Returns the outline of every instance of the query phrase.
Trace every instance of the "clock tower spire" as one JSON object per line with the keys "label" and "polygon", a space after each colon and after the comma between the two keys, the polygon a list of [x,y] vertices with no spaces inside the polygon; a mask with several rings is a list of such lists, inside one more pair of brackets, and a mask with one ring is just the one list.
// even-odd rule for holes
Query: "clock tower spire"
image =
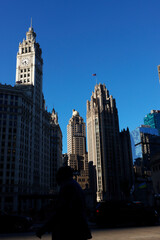
{"label": "clock tower spire", "polygon": [[19,50],[17,54],[16,75],[16,85],[21,85],[25,86],[30,85],[34,86],[34,92],[35,98],[41,105],[42,95],[42,79],[43,73],[42,75],[43,60],[41,56],[42,55],[42,51],[40,47],[39,43],[36,42],[36,34],[32,26],[32,19],[31,21],[31,26],[30,26],[28,31],[26,34],[26,39],[23,39],[23,42],[19,44]]}

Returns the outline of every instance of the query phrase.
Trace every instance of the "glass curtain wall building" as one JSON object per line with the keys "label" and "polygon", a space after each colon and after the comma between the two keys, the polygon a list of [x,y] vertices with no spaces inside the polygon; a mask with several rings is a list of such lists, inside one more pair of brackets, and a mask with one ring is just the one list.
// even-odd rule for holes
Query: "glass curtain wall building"
{"label": "glass curtain wall building", "polygon": [[160,110],[151,110],[151,112],[144,117],[144,124],[150,126],[151,128],[155,128],[159,130],[159,135],[160,133]]}
{"label": "glass curtain wall building", "polygon": [[143,147],[142,136],[143,134],[147,134],[157,136],[159,136],[159,132],[158,129],[152,128],[148,126],[142,125],[141,126],[136,128],[136,129],[131,132],[131,136],[132,148],[133,159],[134,161],[139,158],[142,158],[143,156]]}

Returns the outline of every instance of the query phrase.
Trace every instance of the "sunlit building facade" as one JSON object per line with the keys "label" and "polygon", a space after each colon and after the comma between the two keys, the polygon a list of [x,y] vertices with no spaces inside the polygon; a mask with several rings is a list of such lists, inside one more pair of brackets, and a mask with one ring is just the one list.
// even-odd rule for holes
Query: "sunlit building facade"
{"label": "sunlit building facade", "polygon": [[87,102],[87,132],[88,154],[88,158],[89,162],[93,162],[93,166],[95,166],[96,172],[96,183],[97,201],[105,200],[118,200],[121,196],[120,183],[122,176],[122,164],[121,151],[119,131],[119,127],[118,112],[115,99],[110,95],[105,85],[97,84],[95,87],[94,92],[92,92],[91,100]]}
{"label": "sunlit building facade", "polygon": [[[20,197],[38,194],[48,194],[53,186],[53,177],[52,177],[54,164],[53,161],[61,161],[62,137],[60,129],[58,130],[60,135],[59,139],[58,160],[54,158],[51,153],[51,149],[53,146],[53,138],[55,139],[54,129],[57,128],[58,124],[53,118],[54,113],[50,113],[46,110],[44,97],[42,91],[43,67],[42,51],[39,45],[36,41],[36,34],[31,26],[23,42],[19,44],[19,49],[17,54],[16,75],[16,82],[15,86],[5,85],[0,84],[0,167],[0,209],[4,209],[8,210],[17,211],[19,208]],[[23,210],[32,208],[32,202],[27,198],[21,203],[21,207]]]}

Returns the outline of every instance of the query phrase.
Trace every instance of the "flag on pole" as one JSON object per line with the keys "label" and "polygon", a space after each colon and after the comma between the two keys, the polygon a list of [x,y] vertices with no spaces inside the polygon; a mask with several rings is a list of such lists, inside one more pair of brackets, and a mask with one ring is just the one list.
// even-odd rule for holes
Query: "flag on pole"
{"label": "flag on pole", "polygon": [[95,73],[93,74],[92,75],[92,76],[96,76],[96,73]]}

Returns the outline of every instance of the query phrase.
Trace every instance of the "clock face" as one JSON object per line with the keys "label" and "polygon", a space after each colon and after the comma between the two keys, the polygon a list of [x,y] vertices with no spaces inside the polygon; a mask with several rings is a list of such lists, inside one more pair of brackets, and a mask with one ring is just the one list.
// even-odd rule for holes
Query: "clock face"
{"label": "clock face", "polygon": [[21,65],[27,66],[29,63],[29,59],[27,58],[23,58],[21,62],[23,64]]}

